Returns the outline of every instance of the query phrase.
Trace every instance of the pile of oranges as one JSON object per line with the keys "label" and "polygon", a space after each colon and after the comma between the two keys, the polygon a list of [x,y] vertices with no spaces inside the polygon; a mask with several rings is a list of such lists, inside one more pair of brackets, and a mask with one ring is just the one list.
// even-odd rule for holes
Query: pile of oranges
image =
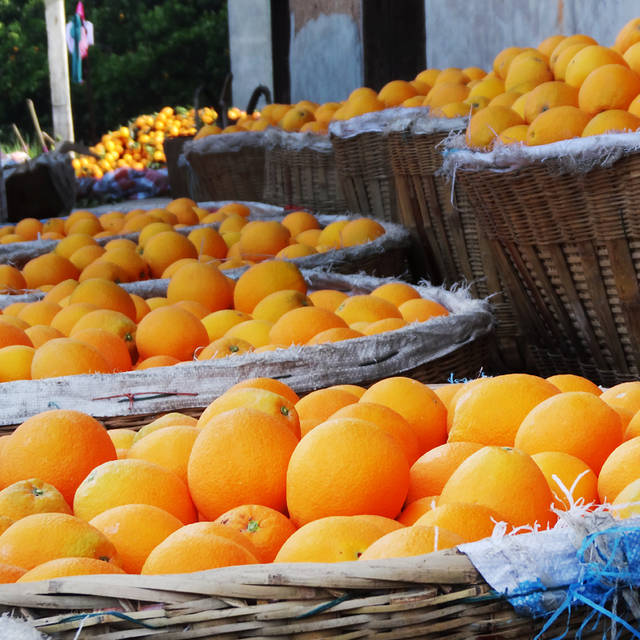
{"label": "pile of oranges", "polygon": [[107,429],[94,418],[76,411],[55,409],[30,417],[11,434],[0,439],[0,582],[27,582],[71,575],[105,573],[159,574],[188,572],[255,563],[357,561],[418,555],[488,537],[498,522],[512,530],[547,528],[568,508],[591,510],[602,504],[619,519],[640,513],[640,382],[623,383],[604,392],[584,378],[567,374],[546,379],[524,374],[512,374],[431,388],[407,377],[383,378],[368,388],[346,384],[320,389],[300,398],[288,385],[271,378],[255,378],[236,384],[211,403],[197,418],[176,411],[157,418],[138,429]]}
{"label": "pile of oranges", "polygon": [[[157,113],[140,115],[128,125],[102,135],[100,142],[89,148],[97,157],[80,155],[72,160],[72,165],[78,177],[84,176],[99,179],[107,172],[123,167],[142,170],[148,167],[156,168],[166,163],[163,145],[165,138],[172,138],[184,136],[193,136],[196,132],[195,109],[165,106]],[[200,119],[205,125],[214,122],[219,116],[212,107],[203,107],[198,114]]]}

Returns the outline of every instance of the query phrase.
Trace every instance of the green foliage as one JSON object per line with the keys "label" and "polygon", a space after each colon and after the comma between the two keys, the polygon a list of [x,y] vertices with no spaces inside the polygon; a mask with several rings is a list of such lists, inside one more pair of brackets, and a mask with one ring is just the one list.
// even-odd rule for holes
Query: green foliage
{"label": "green foliage", "polygon": [[[217,96],[229,66],[226,1],[220,0],[187,0],[178,3],[173,0],[86,0],[84,4],[86,16],[94,25],[96,44],[89,49],[89,57],[83,61],[83,84],[71,84],[74,125],[77,139],[93,145],[104,132],[117,128],[143,113],[153,113],[165,106],[192,105],[195,88],[204,84],[213,96]],[[0,104],[0,135],[3,141],[11,138],[10,123],[15,122],[24,131],[33,131],[24,100],[33,98],[43,129],[52,131],[44,5],[43,0],[0,0],[0,72],[6,96]],[[68,20],[75,10],[76,0],[65,0]]]}

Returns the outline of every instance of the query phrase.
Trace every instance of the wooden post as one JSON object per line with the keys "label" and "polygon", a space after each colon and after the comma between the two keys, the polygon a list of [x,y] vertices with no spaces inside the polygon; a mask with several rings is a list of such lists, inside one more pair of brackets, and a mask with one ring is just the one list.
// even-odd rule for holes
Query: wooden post
{"label": "wooden post", "polygon": [[71,103],[67,47],[65,32],[65,17],[64,0],[45,0],[45,13],[47,32],[49,69],[53,122],[54,137],[73,142],[74,138]]}

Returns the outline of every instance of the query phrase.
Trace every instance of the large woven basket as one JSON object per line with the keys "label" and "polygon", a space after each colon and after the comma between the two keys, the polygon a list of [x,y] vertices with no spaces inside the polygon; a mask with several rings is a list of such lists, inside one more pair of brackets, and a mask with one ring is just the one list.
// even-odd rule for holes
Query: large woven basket
{"label": "large woven basket", "polygon": [[334,150],[327,136],[310,133],[290,133],[274,128],[266,130],[265,173],[264,200],[269,203],[295,208],[309,209],[319,213],[333,214],[347,210],[347,204],[342,194],[338,180]]}
{"label": "large woven basket", "polygon": [[452,133],[465,128],[467,118],[449,119],[431,117],[417,113],[414,118],[391,126],[388,135],[391,162],[395,178],[401,221],[411,230],[420,249],[419,264],[432,279],[449,286],[462,280],[468,282],[475,297],[489,298],[496,317],[496,343],[499,366],[507,370],[521,371],[526,369],[524,354],[520,347],[522,337],[516,317],[515,305],[501,272],[500,250],[487,236],[470,200],[457,182],[453,182],[439,172],[442,165],[442,143]]}
{"label": "large woven basket", "polygon": [[170,192],[173,198],[186,197],[190,195],[188,166],[184,164],[179,164],[179,158],[183,151],[184,146],[187,141],[192,140],[193,136],[181,136],[183,137],[168,138],[163,141],[163,148],[166,159],[168,173]]}
{"label": "large woven basket", "polygon": [[335,121],[330,124],[329,132],[334,151],[339,183],[349,210],[373,216],[382,220],[400,222],[396,192],[387,138],[387,132],[390,125],[417,109],[396,108],[363,115],[344,121]]}
{"label": "large woven basket", "polygon": [[[266,376],[281,379],[300,393],[339,383],[368,384],[393,375],[408,375],[425,382],[444,383],[452,376],[459,379],[476,377],[487,362],[488,340],[493,328],[493,318],[486,302],[471,298],[468,293],[424,285],[418,288],[422,296],[444,304],[450,311],[450,316],[434,318],[428,322],[412,324],[395,331],[345,341],[234,356],[222,359],[179,364],[175,366],[113,374],[96,374],[4,383],[0,384],[0,428],[10,431],[30,415],[47,409],[53,401],[59,408],[73,408],[101,418],[108,424],[122,425],[123,417],[139,423],[141,415],[150,415],[173,410],[202,409],[234,383],[249,377]],[[369,276],[336,274],[318,270],[303,270],[310,289],[334,288],[353,294],[368,293],[387,280]],[[167,280],[156,280],[123,285],[127,289],[146,297],[166,294]],[[228,272],[232,277],[239,274]]]}
{"label": "large woven basket", "polygon": [[529,341],[543,374],[565,371],[588,371],[592,379],[606,386],[640,377],[640,227],[636,204],[640,195],[640,134],[615,134],[515,150],[499,149],[491,155],[461,151],[447,154],[448,171],[455,167],[456,179],[473,202],[489,236],[500,244],[513,267],[514,280],[512,284],[526,294],[535,313],[519,318],[529,332]]}
{"label": "large woven basket", "polygon": [[205,193],[195,194],[201,198],[216,200],[237,200],[262,201],[264,189],[264,167],[265,157],[264,132],[258,131],[212,135],[185,144],[184,156]]}
{"label": "large woven basket", "polygon": [[[623,535],[610,520],[593,535],[602,537],[594,552],[603,551],[607,554],[585,565],[597,580],[585,582],[580,575],[580,552],[571,546],[588,538],[557,530],[461,545],[462,551],[446,550],[408,558],[330,563],[284,563],[227,567],[185,574],[77,576],[30,583],[0,585],[0,612],[11,613],[56,640],[145,638],[175,640],[191,638],[296,638],[300,639],[411,638],[460,640],[474,638],[527,639],[633,637],[629,630],[638,629],[637,593],[630,587],[637,570],[630,544],[637,538],[640,524],[636,518]],[[579,600],[583,593],[598,600],[592,609]],[[607,544],[617,540],[626,548],[613,554]],[[603,570],[611,576],[617,570],[623,579],[608,581]],[[613,567],[604,566],[608,557],[616,559]],[[522,596],[513,596],[512,584]]]}

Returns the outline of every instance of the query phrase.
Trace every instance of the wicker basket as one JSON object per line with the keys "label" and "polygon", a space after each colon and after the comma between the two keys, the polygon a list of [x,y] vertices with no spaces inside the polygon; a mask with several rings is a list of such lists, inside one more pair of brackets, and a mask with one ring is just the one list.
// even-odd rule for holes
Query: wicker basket
{"label": "wicker basket", "polygon": [[388,135],[391,162],[396,182],[400,216],[404,225],[411,229],[420,249],[419,266],[435,281],[449,286],[462,280],[470,284],[472,292],[476,297],[489,298],[496,316],[496,344],[499,360],[496,366],[504,370],[521,371],[526,370],[525,355],[521,350],[522,335],[516,317],[515,303],[510,295],[501,272],[500,247],[494,245],[485,233],[472,204],[459,184],[438,173],[442,165],[441,145],[451,132],[458,131],[466,126],[467,118],[445,119],[418,114],[412,120],[390,127]]}
{"label": "wicker basket", "polygon": [[640,134],[616,134],[516,150],[512,156],[503,148],[487,159],[483,154],[459,151],[448,154],[447,162],[456,164],[456,179],[475,205],[489,236],[498,242],[513,267],[514,286],[527,297],[535,313],[519,318],[529,332],[528,339],[543,374],[587,370],[594,381],[607,386],[640,377],[640,227],[638,223],[637,204],[640,193]]}
{"label": "wicker basket", "polygon": [[170,191],[172,198],[187,197],[190,195],[188,167],[183,164],[179,164],[179,158],[183,151],[184,146],[186,142],[192,140],[194,136],[181,136],[183,137],[168,138],[163,141],[163,148],[166,159],[168,174]]}
{"label": "wicker basket", "polygon": [[259,201],[263,199],[265,158],[264,131],[212,135],[184,145],[184,156],[191,168],[197,181],[206,192],[194,195],[211,200],[238,200]]}
{"label": "wicker basket", "polygon": [[[475,378],[486,363],[489,337],[493,328],[493,318],[486,303],[472,298],[466,293],[426,285],[418,288],[422,295],[444,304],[451,312],[449,316],[434,318],[428,322],[412,324],[395,331],[345,341],[278,350],[152,369],[112,374],[77,375],[39,380],[8,382],[0,385],[0,428],[10,431],[27,417],[48,408],[52,402],[61,408],[73,408],[99,417],[109,424],[114,417],[122,426],[122,416],[140,420],[139,416],[184,409],[202,409],[234,383],[249,377],[266,376],[281,379],[300,393],[340,383],[367,384],[392,375],[410,375],[424,382],[444,383],[452,376],[459,378]],[[311,289],[334,288],[353,294],[369,292],[387,280],[369,276],[336,274],[318,270],[304,270],[305,277]],[[166,294],[167,279],[128,284],[124,287],[146,297]]]}
{"label": "wicker basket", "polygon": [[386,110],[356,117],[346,121],[335,121],[330,124],[329,132],[334,151],[339,183],[349,210],[367,215],[371,215],[381,220],[400,222],[396,192],[386,132],[391,124],[417,111],[425,112],[426,109],[411,109],[399,108]]}
{"label": "wicker basket", "polygon": [[333,214],[347,210],[347,206],[339,186],[333,148],[327,137],[312,133],[289,133],[273,128],[266,131],[265,174],[264,201],[274,204],[294,208],[305,208],[320,213]]}

